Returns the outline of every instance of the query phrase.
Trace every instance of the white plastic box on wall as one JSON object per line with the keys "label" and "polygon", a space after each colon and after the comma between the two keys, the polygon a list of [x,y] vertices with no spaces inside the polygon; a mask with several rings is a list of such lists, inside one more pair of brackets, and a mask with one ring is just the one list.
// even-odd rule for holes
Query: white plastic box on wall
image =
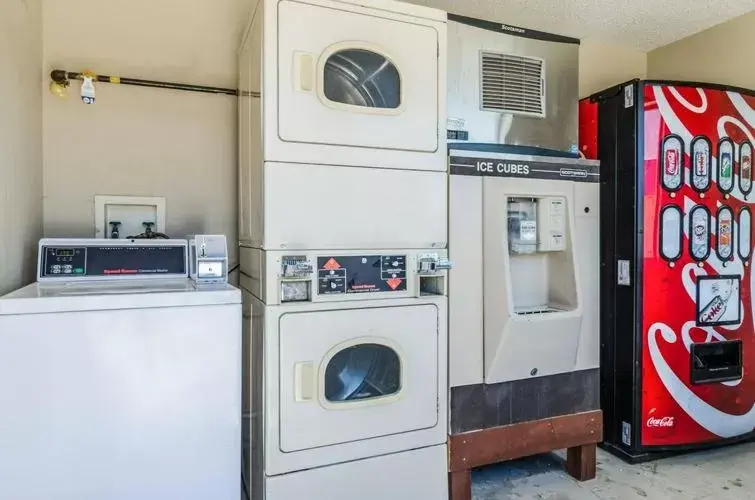
{"label": "white plastic box on wall", "polygon": [[95,237],[109,239],[113,236],[111,222],[120,222],[118,229],[119,238],[122,239],[143,233],[145,229],[144,222],[153,222],[152,231],[165,233],[165,213],[166,201],[163,197],[123,196],[95,195]]}

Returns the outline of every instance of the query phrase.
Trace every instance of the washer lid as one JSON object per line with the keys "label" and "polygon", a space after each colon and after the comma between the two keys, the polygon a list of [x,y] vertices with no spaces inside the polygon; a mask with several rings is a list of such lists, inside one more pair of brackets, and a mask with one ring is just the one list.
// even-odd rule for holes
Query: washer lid
{"label": "washer lid", "polygon": [[233,304],[241,304],[241,295],[239,290],[228,284],[198,287],[191,279],[179,279],[175,280],[152,280],[144,281],[69,283],[57,285],[44,285],[34,283],[0,298],[0,315],[33,314],[119,309],[137,309],[146,308]]}

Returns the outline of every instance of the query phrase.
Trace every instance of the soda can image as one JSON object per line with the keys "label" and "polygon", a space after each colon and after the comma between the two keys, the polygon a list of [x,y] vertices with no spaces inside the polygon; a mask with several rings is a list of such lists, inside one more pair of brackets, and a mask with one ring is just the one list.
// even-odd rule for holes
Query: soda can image
{"label": "soda can image", "polygon": [[665,169],[666,174],[670,176],[674,176],[678,175],[680,169],[679,160],[680,155],[678,150],[672,149],[666,150],[665,159]]}
{"label": "soda can image", "polygon": [[684,155],[683,148],[684,147],[681,138],[675,135],[669,135],[663,140],[659,159],[661,166],[661,182],[663,187],[667,190],[673,191],[678,190],[681,186],[683,181],[682,160]]}

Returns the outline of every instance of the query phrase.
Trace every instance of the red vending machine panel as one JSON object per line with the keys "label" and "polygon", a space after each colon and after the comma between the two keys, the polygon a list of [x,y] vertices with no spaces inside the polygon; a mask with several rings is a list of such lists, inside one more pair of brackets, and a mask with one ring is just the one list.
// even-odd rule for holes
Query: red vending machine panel
{"label": "red vending machine panel", "polygon": [[582,99],[579,104],[579,145],[580,153],[587,159],[598,159],[598,115],[599,107],[597,103],[588,99]]}
{"label": "red vending machine panel", "polygon": [[752,262],[752,145],[755,128],[755,97],[717,89],[646,84],[644,88],[642,131],[644,147],[644,230],[642,288],[642,377],[641,442],[643,446],[687,445],[743,436],[755,430],[755,328],[753,323]]}
{"label": "red vending machine panel", "polygon": [[601,400],[606,448],[633,462],[656,457],[661,453],[738,441],[755,437],[755,283],[753,273],[753,145],[755,141],[755,91],[706,84],[632,81],[599,93],[580,103],[580,149],[601,161]]}

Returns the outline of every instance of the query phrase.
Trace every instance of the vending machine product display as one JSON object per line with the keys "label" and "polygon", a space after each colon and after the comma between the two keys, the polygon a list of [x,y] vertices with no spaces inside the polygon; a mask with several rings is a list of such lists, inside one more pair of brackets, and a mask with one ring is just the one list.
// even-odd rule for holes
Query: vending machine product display
{"label": "vending machine product display", "polygon": [[755,355],[752,255],[752,162],[755,127],[755,92],[706,84],[634,81],[601,92],[580,103],[580,147],[585,156],[601,160],[601,368],[605,447],[626,459],[636,461],[657,457],[660,453],[751,438],[755,424],[755,378],[750,374]]}

